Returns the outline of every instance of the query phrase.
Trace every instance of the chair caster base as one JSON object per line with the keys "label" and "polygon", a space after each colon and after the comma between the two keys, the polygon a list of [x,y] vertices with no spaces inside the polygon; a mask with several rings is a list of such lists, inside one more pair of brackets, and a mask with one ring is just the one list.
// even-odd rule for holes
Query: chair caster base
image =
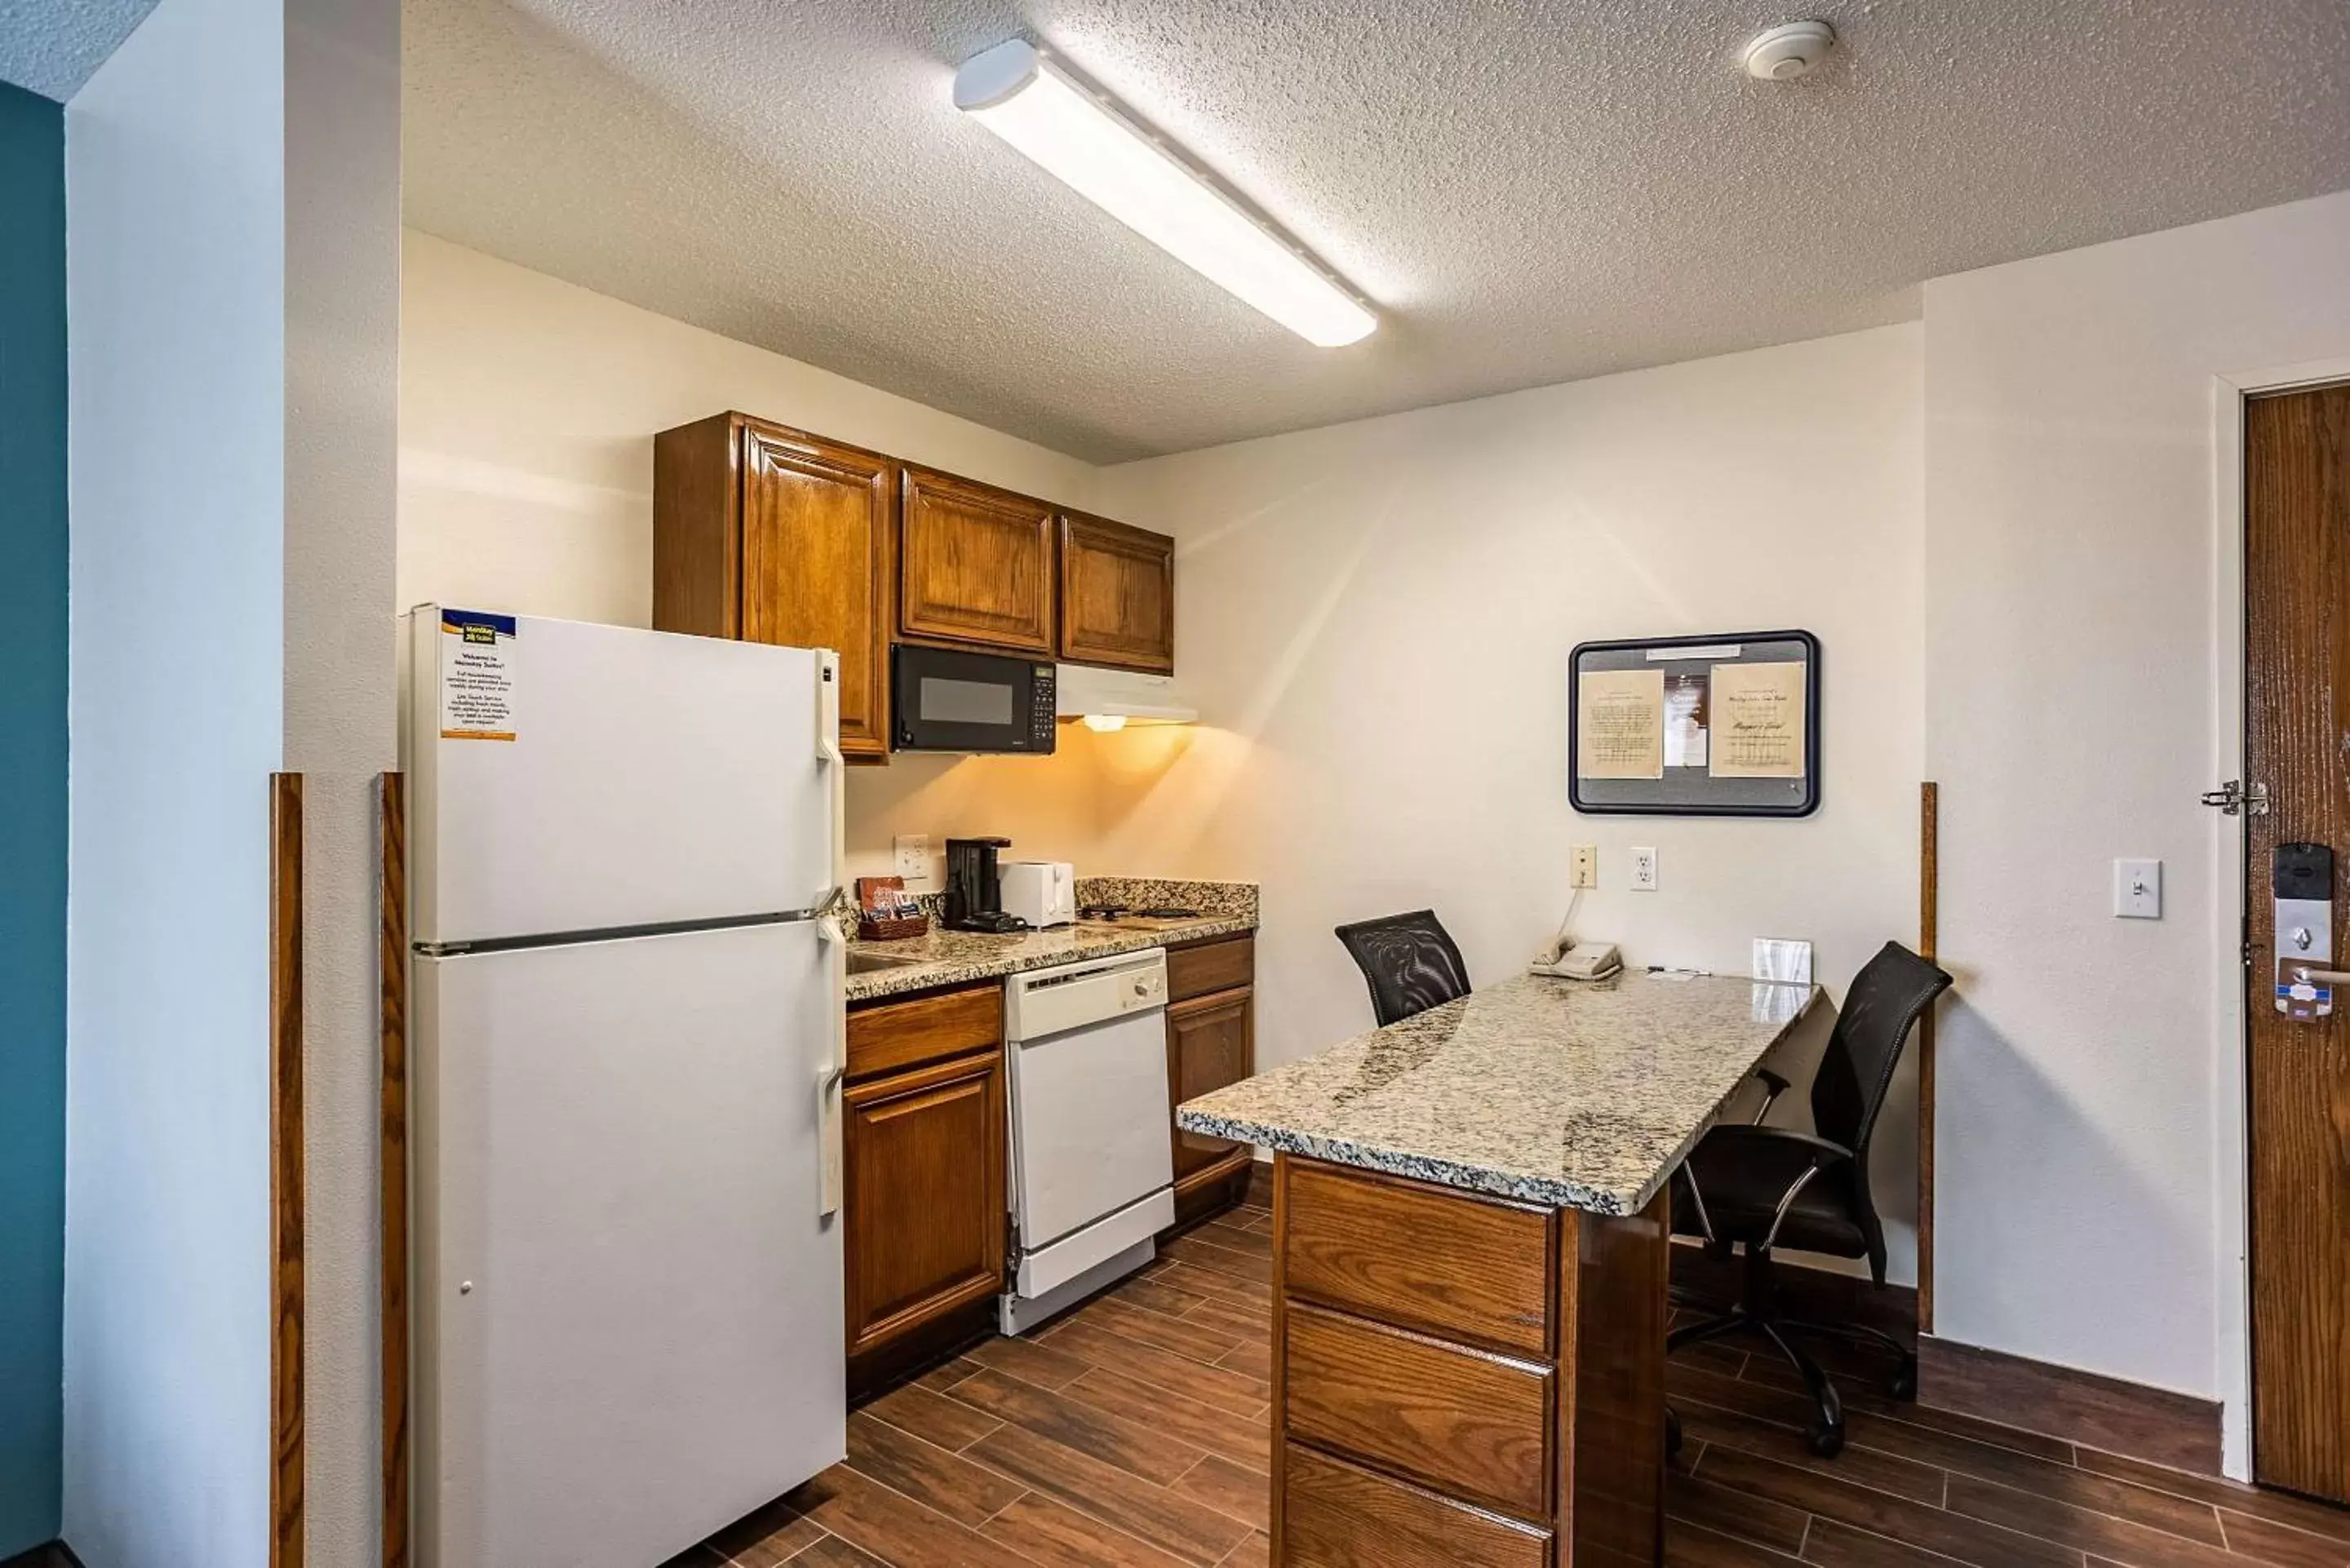
{"label": "chair caster base", "polygon": [[1825,1459],[1835,1459],[1845,1446],[1846,1435],[1844,1425],[1838,1423],[1835,1425],[1822,1425],[1814,1427],[1808,1436],[1808,1445],[1814,1454]]}
{"label": "chair caster base", "polygon": [[1894,1399],[1907,1403],[1915,1403],[1918,1393],[1918,1359],[1914,1354],[1905,1354],[1890,1382],[1889,1392]]}

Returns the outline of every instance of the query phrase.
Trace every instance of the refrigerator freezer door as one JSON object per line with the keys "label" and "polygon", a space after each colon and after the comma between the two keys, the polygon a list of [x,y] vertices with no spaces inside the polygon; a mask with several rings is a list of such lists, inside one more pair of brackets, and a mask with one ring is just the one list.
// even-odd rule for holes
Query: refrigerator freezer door
{"label": "refrigerator freezer door", "polygon": [[638,1568],[664,1561],[841,1459],[846,1449],[841,1220],[819,1216],[822,1146],[816,1094],[839,1004],[811,921],[419,960],[417,1059],[418,1525],[423,1568]]}
{"label": "refrigerator freezer door", "polygon": [[[411,615],[412,695],[409,709],[414,940],[437,945],[599,931],[814,909],[833,888],[834,774],[825,757],[823,668],[816,651],[559,620],[484,617],[428,606]],[[485,726],[466,707],[460,658],[494,659],[498,721]],[[512,627],[499,639],[467,643],[466,628],[485,636],[484,621]]]}

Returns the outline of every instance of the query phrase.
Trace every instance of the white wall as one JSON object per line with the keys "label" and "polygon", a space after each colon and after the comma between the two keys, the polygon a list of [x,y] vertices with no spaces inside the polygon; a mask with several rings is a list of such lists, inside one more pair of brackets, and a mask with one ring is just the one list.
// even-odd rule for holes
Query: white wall
{"label": "white wall", "polygon": [[281,0],[286,22],[285,175],[286,190],[284,676],[284,768],[305,775],[305,1373],[306,1552],[310,1563],[334,1565],[380,1561],[379,1129],[380,1111],[377,778],[397,763],[393,588],[400,244],[400,7],[397,0]]}
{"label": "white wall", "polygon": [[376,1552],[375,894],[371,776],[391,760],[391,422],[396,347],[398,14],[390,0],[164,0],[67,107],[71,512],[68,1171],[64,1534],[89,1568],[246,1568],[267,1559],[271,1435],[267,882],[269,774],[306,773],[307,1511],[311,1562],[361,1563]]}
{"label": "white wall", "polygon": [[[2223,777],[2214,727],[2214,378],[2350,353],[2350,193],[1935,281],[1927,287],[1927,756],[1942,786],[1942,950],[1960,979],[1940,1042],[1938,1143],[1938,1331],[1948,1336],[2204,1396],[2240,1391],[2232,1195],[2242,1159],[2227,1088],[2241,1045],[2222,1036],[2223,993],[2235,986],[2213,919],[2239,896],[2212,875],[2221,819],[2195,802]],[[2165,862],[2165,918],[2157,923],[2109,917],[2110,859],[2158,856]]]}
{"label": "white wall", "polygon": [[247,0],[165,0],[68,105],[71,747],[68,925],[68,1158],[64,1532],[88,1568],[247,1568],[266,1559],[269,1461],[267,779],[283,759],[284,223],[280,24],[272,7]]}
{"label": "white wall", "polygon": [[[1477,401],[1106,469],[1099,495],[1107,512],[1179,537],[1178,664],[1211,729],[1128,732],[1106,764],[1105,855],[1123,864],[1263,881],[1258,1058],[1277,1064],[1369,1026],[1367,996],[1330,929],[1344,920],[1431,905],[1461,944],[1474,980],[1491,982],[1518,967],[1561,918],[1571,842],[1600,845],[1602,890],[1585,898],[1580,930],[1621,940],[1629,960],[1746,972],[1755,935],[1813,940],[1820,978],[1837,991],[1887,938],[1915,940],[1919,761],[1920,333],[1911,325]],[[1824,643],[1824,805],[1807,821],[1578,817],[1565,800],[1565,664],[1572,645],[1589,639],[1784,628],[1811,628]],[[1893,1228],[1894,1277],[1914,1278],[1914,1091],[1906,1082],[1886,1116],[1876,1176]],[[1633,844],[1659,848],[1660,891],[1626,891]]]}
{"label": "white wall", "polygon": [[[401,277],[398,607],[431,601],[627,625],[650,622],[652,439],[659,431],[732,409],[1082,508],[1092,502],[1093,465],[791,359],[709,333],[411,230],[406,233]],[[1015,856],[1087,858],[1094,833],[1093,784],[1081,741],[1055,760],[907,758],[850,774],[848,818],[851,874],[887,873],[890,832],[998,832],[1015,839]]]}

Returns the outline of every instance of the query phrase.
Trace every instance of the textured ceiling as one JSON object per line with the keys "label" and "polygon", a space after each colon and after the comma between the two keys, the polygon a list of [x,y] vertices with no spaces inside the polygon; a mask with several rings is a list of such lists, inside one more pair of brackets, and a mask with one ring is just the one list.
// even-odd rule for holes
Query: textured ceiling
{"label": "textured ceiling", "polygon": [[[2350,4],[2326,0],[1830,0],[1810,9],[1835,23],[1844,42],[1825,69],[1794,84],[1753,83],[1734,64],[1746,36],[1793,12],[1783,0],[1498,5],[1488,0],[407,0],[406,213],[426,231],[1099,462],[1128,458],[1910,318],[1923,278],[2350,187]],[[1015,33],[1052,46],[1236,186],[1377,302],[1386,325],[1357,347],[1314,349],[1132,235],[951,109],[952,66]]]}
{"label": "textured ceiling", "polygon": [[151,10],[157,0],[0,0],[0,79],[58,101],[68,99]]}

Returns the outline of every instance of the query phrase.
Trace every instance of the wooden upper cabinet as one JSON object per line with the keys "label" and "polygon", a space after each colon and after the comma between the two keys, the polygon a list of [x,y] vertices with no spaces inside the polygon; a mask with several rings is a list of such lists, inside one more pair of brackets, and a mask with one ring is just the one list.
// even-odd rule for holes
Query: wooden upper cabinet
{"label": "wooden upper cabinet", "polygon": [[1055,512],[1044,503],[945,474],[910,466],[903,470],[899,533],[899,631],[905,639],[1052,657],[1055,649]]}
{"label": "wooden upper cabinet", "polygon": [[1159,674],[1173,670],[1173,540],[1168,536],[1082,514],[1064,513],[1060,519],[1060,597],[1059,657],[1069,661],[1120,667]]}
{"label": "wooden upper cabinet", "polygon": [[655,450],[654,624],[657,628],[836,650],[841,662],[840,742],[844,754],[859,761],[887,760],[889,730],[888,653],[897,465],[886,457],[732,413],[660,433]]}

